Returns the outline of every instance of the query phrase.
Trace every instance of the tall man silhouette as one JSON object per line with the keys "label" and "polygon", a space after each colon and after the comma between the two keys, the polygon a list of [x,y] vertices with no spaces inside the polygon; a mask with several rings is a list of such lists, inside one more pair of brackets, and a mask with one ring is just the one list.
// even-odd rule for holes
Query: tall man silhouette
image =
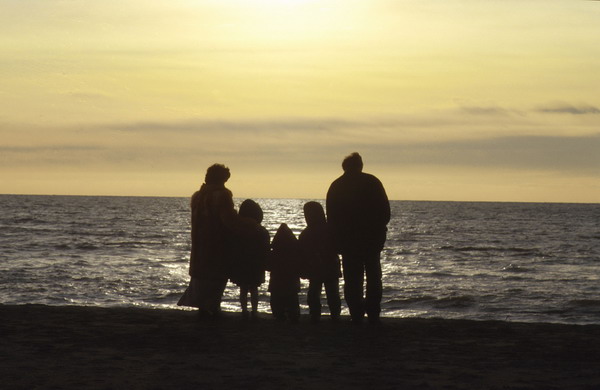
{"label": "tall man silhouette", "polygon": [[[334,181],[328,190],[326,202],[327,218],[332,226],[338,252],[342,254],[345,299],[348,305],[353,322],[361,323],[366,312],[370,322],[378,323],[381,309],[380,305],[382,296],[382,277],[380,255],[386,239],[387,225],[390,219],[390,205],[384,188],[379,179],[372,175],[362,172],[363,164],[361,156],[355,152],[345,158],[342,164],[344,174]],[[363,285],[366,273],[366,295],[363,295]]]}

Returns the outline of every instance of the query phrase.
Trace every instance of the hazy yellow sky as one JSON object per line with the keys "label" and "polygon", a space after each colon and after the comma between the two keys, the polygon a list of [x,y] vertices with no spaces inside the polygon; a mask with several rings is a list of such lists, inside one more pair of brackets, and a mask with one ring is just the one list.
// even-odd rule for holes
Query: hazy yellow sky
{"label": "hazy yellow sky", "polygon": [[341,174],[341,160],[348,152],[362,153],[366,171],[381,177],[391,199],[443,200],[600,202],[600,1],[574,0],[343,0],[131,0],[109,1],[77,0],[1,0],[0,9],[0,193],[189,196],[201,183],[207,166],[219,161],[233,170],[228,186],[238,197],[286,197],[323,198],[331,181]]}

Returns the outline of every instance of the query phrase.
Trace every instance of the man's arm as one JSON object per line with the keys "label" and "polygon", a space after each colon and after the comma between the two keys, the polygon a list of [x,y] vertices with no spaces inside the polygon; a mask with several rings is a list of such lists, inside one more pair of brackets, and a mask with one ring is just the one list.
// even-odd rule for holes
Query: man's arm
{"label": "man's arm", "polygon": [[383,225],[387,225],[391,218],[391,212],[389,200],[385,190],[382,183],[378,178],[379,190],[379,195],[378,195],[381,213],[381,221]]}

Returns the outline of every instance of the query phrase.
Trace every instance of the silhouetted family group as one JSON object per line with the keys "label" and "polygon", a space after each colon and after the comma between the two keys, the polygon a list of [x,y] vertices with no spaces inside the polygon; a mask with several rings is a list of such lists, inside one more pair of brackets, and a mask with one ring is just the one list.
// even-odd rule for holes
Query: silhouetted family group
{"label": "silhouetted family group", "polygon": [[[230,175],[229,168],[217,163],[208,168],[203,185],[191,198],[191,233],[190,284],[177,305],[197,307],[201,317],[219,316],[222,296],[229,279],[239,287],[242,312],[244,316],[256,316],[258,307],[258,288],[265,280],[265,271],[269,271],[270,306],[273,316],[279,320],[297,321],[300,316],[299,292],[301,279],[309,279],[307,301],[312,321],[317,322],[321,315],[321,293],[324,285],[331,318],[337,321],[341,311],[341,301],[339,291],[339,279],[342,275],[338,253],[342,256],[344,295],[353,322],[360,323],[366,314],[370,322],[379,322],[382,293],[382,277],[380,257],[386,238],[387,225],[390,219],[390,205],[383,186],[375,176],[362,172],[363,164],[361,156],[356,152],[343,159],[343,174],[330,185],[326,200],[327,217],[320,203],[312,201],[304,205],[306,227],[297,238],[286,224],[282,222],[271,242],[268,231],[262,226],[263,210],[254,200],[246,199],[236,212],[231,191],[224,186]],[[251,313],[248,312],[248,294],[251,301]],[[366,295],[363,289],[366,274]]]}

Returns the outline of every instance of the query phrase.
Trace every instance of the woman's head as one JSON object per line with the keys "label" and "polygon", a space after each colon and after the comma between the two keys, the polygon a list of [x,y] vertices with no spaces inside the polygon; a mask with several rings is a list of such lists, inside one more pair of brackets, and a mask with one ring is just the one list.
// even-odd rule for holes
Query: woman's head
{"label": "woman's head", "polygon": [[214,164],[208,168],[206,173],[205,180],[205,184],[224,184],[230,177],[230,172],[229,168],[222,164]]}

